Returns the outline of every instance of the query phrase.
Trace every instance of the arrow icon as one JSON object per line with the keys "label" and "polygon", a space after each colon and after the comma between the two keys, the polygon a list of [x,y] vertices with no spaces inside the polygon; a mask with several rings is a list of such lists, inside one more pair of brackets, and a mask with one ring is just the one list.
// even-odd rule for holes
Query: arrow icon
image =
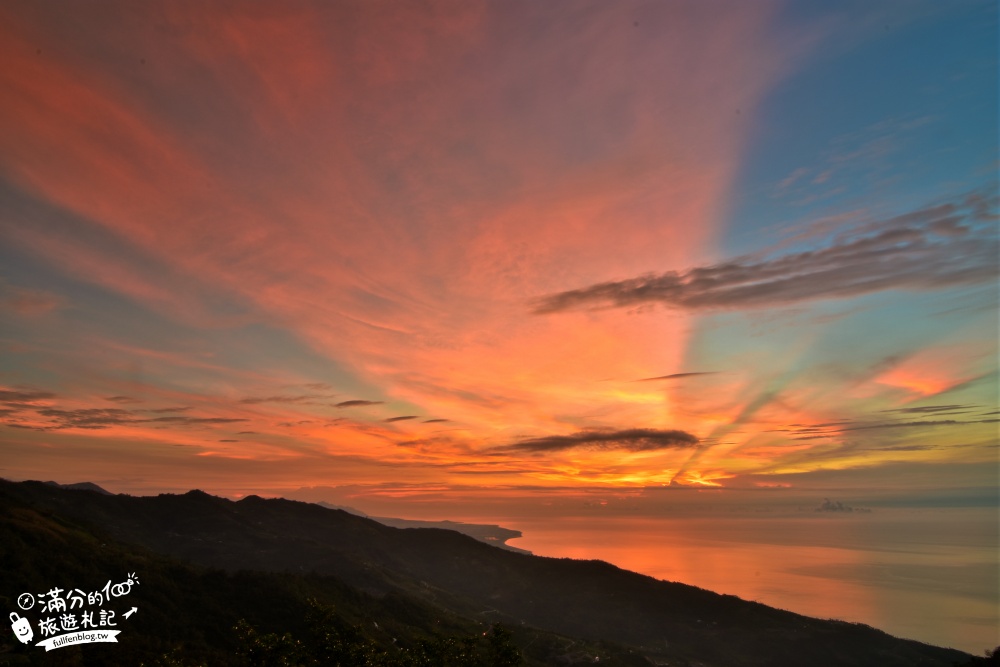
{"label": "arrow icon", "polygon": [[127,619],[133,614],[137,611],[137,607],[132,607],[132,608],[124,613],[124,617]]}

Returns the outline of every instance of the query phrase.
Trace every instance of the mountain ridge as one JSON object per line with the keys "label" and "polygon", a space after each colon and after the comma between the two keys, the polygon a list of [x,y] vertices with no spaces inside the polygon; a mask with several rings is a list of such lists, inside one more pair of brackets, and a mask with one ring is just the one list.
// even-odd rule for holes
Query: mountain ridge
{"label": "mountain ridge", "polygon": [[507,544],[507,540],[522,537],[521,531],[507,528],[494,524],[480,524],[446,520],[433,521],[396,518],[370,515],[352,507],[336,505],[323,501],[318,501],[313,503],[328,509],[336,509],[374,520],[384,525],[399,528],[438,528],[455,531],[464,534],[491,545],[517,552],[530,554],[530,551]]}
{"label": "mountain ridge", "polygon": [[335,578],[367,595],[382,596],[403,593],[460,616],[532,627],[586,640],[616,642],[664,664],[702,664],[710,667],[819,664],[849,667],[903,665],[949,666],[970,656],[959,651],[896,638],[864,625],[815,619],[679,583],[662,581],[601,562],[546,558],[502,550],[453,531],[434,528],[395,528],[344,512],[305,502],[250,496],[234,502],[198,491],[149,497],[77,493],[30,482],[2,482],[0,490],[9,497],[77,521],[87,520],[126,543],[199,565],[237,571],[314,573]]}

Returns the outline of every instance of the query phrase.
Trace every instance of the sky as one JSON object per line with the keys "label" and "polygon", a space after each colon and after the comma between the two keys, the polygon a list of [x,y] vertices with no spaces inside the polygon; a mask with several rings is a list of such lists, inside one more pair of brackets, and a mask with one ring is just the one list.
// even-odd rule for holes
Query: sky
{"label": "sky", "polygon": [[134,495],[199,488],[223,495],[300,493],[406,516],[416,504],[445,508],[618,493],[657,508],[663,493],[688,490],[760,492],[790,498],[856,490],[894,502],[988,505],[998,488],[998,11],[995,2],[624,2],[403,2],[37,2],[0,6],[0,477],[94,483]]}

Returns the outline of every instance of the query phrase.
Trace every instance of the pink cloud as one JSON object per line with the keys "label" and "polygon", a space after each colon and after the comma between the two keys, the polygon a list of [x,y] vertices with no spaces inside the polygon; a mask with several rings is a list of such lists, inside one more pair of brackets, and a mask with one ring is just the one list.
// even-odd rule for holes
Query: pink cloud
{"label": "pink cloud", "polygon": [[[3,172],[31,194],[77,216],[76,229],[98,228],[106,237],[52,235],[38,220],[12,236],[20,246],[69,272],[194,327],[226,327],[259,320],[284,329],[388,398],[414,407],[390,414],[419,414],[451,419],[463,429],[455,440],[484,446],[508,441],[512,435],[570,432],[586,426],[673,428],[674,409],[649,399],[648,388],[626,389],[604,380],[646,377],[683,364],[688,315],[655,314],[639,319],[593,312],[545,320],[529,316],[529,298],[551,291],[709,259],[749,127],[743,120],[785,69],[788,52],[770,34],[767,3],[466,5],[399,6],[396,12],[366,3],[297,8],[236,6],[183,12],[168,2],[157,24],[131,11],[114,17],[79,15],[80,30],[61,42],[66,27],[43,7],[5,18],[0,54],[11,65],[1,73],[0,142]],[[297,426],[295,436],[335,454],[375,453],[395,462],[412,455],[393,449],[417,424],[366,426]],[[301,407],[255,406],[254,421],[304,422]],[[246,303],[246,316],[222,318],[210,304],[217,295]],[[187,356],[181,367],[236,378],[208,361]],[[212,389],[221,402],[238,399],[221,379]]]}

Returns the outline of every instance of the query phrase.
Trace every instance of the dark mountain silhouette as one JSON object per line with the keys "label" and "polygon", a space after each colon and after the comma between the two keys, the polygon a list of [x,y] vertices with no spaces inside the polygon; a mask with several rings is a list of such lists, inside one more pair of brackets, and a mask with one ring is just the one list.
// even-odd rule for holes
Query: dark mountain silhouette
{"label": "dark mountain silhouette", "polygon": [[491,545],[529,555],[530,551],[506,544],[507,540],[523,536],[520,531],[507,528],[493,524],[476,524],[446,520],[437,521],[415,520],[375,516],[369,515],[353,507],[336,505],[321,501],[314,504],[330,509],[336,509],[374,520],[384,525],[399,528],[438,528],[455,531],[464,534]]}
{"label": "dark mountain silhouette", "polygon": [[496,547],[524,554],[530,554],[530,551],[522,549],[506,544],[506,540],[521,537],[522,533],[516,530],[505,528],[498,525],[482,524],[473,524],[446,520],[440,521],[433,521],[411,520],[371,516],[370,518],[384,525],[396,528],[408,529],[413,528],[429,528],[455,531]]}
{"label": "dark mountain silhouette", "polygon": [[[418,618],[429,614],[475,622],[501,622],[517,630],[526,628],[570,638],[563,656],[592,662],[594,647],[603,646],[619,665],[641,656],[651,664],[722,666],[948,666],[971,658],[967,653],[900,639],[860,624],[815,619],[682,584],[661,581],[601,562],[546,558],[501,550],[450,530],[393,528],[349,513],[300,502],[251,496],[235,503],[197,491],[153,497],[112,496],[67,490],[33,482],[0,484],[0,499],[5,505],[95,529],[120,542],[191,563],[235,573],[239,571],[309,575],[326,586],[342,586],[369,600],[404,599]],[[573,658],[576,648],[585,653]]]}
{"label": "dark mountain silhouette", "polygon": [[[203,665],[240,667],[274,665],[305,667],[371,665],[381,667],[511,667],[520,663],[520,652],[507,629],[461,617],[398,592],[380,596],[366,595],[332,577],[259,572],[228,572],[189,564],[118,542],[107,533],[43,509],[36,509],[0,491],[0,592],[4,606],[28,617],[42,637],[40,622],[44,616],[60,617],[58,612],[45,611],[40,604],[22,606],[22,593],[36,592],[39,598],[54,586],[67,595],[74,586],[91,591],[109,578],[135,572],[139,583],[121,605],[109,604],[108,609],[117,609],[120,635],[115,645],[63,646],[51,653],[16,641],[12,633],[0,641],[0,665],[91,665],[103,667],[181,667]],[[638,664],[626,649],[577,642],[532,628],[516,628],[516,643],[529,648],[525,653],[529,665],[557,664],[568,644],[611,660],[611,664]],[[120,616],[131,604],[139,611],[129,620]]]}
{"label": "dark mountain silhouette", "polygon": [[328,509],[342,510],[348,513],[367,518],[371,518],[368,514],[356,508],[349,506],[337,505],[322,501],[314,503]]}
{"label": "dark mountain silhouette", "polygon": [[46,484],[69,490],[83,490],[92,491],[106,495],[115,495],[92,482],[83,482],[71,484],[62,484],[52,481],[47,481]]}

